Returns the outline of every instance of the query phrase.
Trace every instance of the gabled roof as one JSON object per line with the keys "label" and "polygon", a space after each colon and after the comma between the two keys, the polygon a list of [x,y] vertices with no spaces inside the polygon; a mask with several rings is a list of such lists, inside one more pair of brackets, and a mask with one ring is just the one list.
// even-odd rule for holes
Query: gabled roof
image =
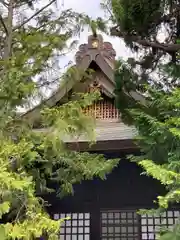
{"label": "gabled roof", "polygon": [[[114,90],[115,86],[114,77],[114,72],[113,68],[116,54],[114,49],[113,48],[111,43],[107,42],[103,42],[102,36],[100,35],[95,36],[97,37],[91,36],[89,36],[87,44],[83,44],[79,46],[79,52],[78,50],[75,56],[76,58],[76,63],[75,67],[81,71],[86,71],[90,67],[93,62],[97,65],[104,75],[105,75],[108,82],[103,84],[102,82],[102,84],[105,89],[113,96],[114,96]],[[30,119],[34,119],[38,118],[38,116],[40,112],[41,107],[44,105],[51,107],[55,106],[58,101],[59,101],[72,89],[76,82],[75,83],[74,79],[71,79],[65,83],[61,86],[59,87],[58,91],[54,93],[51,97],[46,100],[39,105],[25,113],[22,117]]]}
{"label": "gabled roof", "polygon": [[[106,76],[101,84],[102,87],[114,98],[115,81],[114,83],[114,66],[116,53],[112,46],[112,44],[108,42],[103,42],[101,34],[96,36],[89,36],[87,44],[80,45],[78,50],[75,56],[76,62],[75,68],[79,70],[84,72],[92,67],[92,63],[96,64],[103,74]],[[114,141],[118,141],[123,142],[127,140],[132,140],[136,133],[135,128],[127,126],[120,121],[116,122],[110,121],[99,121],[96,125],[96,140],[100,143],[106,141],[111,141],[113,146]],[[60,86],[57,92],[48,99],[33,109],[24,114],[23,117],[33,122],[40,117],[40,111],[42,106],[45,105],[51,107],[55,106],[57,102],[58,102],[72,89],[76,82],[72,78]],[[77,142],[84,144],[89,141],[82,136],[78,139],[72,139],[67,136],[64,137],[64,142],[68,143]],[[131,93],[131,96],[139,100],[143,97],[137,93]]]}

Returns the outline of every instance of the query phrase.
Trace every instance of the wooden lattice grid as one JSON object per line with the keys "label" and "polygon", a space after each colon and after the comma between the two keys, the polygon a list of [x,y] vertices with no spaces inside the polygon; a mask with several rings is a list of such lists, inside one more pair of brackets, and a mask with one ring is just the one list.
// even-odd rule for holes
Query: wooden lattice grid
{"label": "wooden lattice grid", "polygon": [[97,119],[103,119],[101,120],[112,119],[118,119],[119,117],[119,112],[116,108],[110,101],[105,100],[101,100],[97,102],[90,106],[85,109],[84,108],[84,113],[88,115]]}
{"label": "wooden lattice grid", "polygon": [[56,220],[66,218],[70,218],[69,220],[65,220],[61,225],[60,231],[59,236],[60,234],[60,240],[90,240],[90,213],[86,212],[87,213],[60,213],[54,214],[54,219]]}

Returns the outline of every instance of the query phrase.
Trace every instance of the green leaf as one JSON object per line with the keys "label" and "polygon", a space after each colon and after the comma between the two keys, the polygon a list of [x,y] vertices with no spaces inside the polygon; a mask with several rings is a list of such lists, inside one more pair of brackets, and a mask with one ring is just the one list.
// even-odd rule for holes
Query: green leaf
{"label": "green leaf", "polygon": [[6,240],[7,239],[6,236],[5,230],[4,226],[1,226],[0,224],[0,239],[2,240]]}

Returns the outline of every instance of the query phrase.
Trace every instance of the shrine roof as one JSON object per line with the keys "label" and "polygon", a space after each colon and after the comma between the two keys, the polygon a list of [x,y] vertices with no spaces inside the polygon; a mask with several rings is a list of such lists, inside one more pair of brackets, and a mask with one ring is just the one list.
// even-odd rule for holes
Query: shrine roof
{"label": "shrine roof", "polygon": [[[111,43],[103,41],[101,34],[96,36],[88,36],[88,44],[81,44],[75,56],[76,63],[75,68],[85,71],[89,68],[92,62],[95,62],[101,71],[106,77],[106,83],[104,83],[104,89],[105,87],[108,93],[109,91],[113,97],[114,93],[115,86],[114,77],[114,68],[115,58],[116,54]],[[117,122],[105,121],[96,121],[96,141],[117,140],[133,139],[136,133],[135,129],[134,127],[130,127],[121,122],[115,121]],[[23,117],[27,119],[32,122],[39,118],[41,109],[43,105],[50,107],[55,106],[73,87],[75,83],[74,79],[70,79],[70,80],[60,86],[57,92],[38,106],[24,114]],[[82,136],[77,139],[75,138],[73,139],[68,136],[64,137],[64,142],[74,142],[76,141],[81,142],[85,142],[89,140]],[[130,95],[139,100],[141,100],[143,96],[133,91]],[[44,131],[42,128],[37,131]]]}

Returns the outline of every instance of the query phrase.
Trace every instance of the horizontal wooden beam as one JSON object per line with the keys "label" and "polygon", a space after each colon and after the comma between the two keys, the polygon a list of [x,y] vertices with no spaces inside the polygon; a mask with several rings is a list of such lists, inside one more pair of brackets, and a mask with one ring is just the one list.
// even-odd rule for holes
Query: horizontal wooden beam
{"label": "horizontal wooden beam", "polygon": [[138,151],[140,150],[138,146],[136,145],[132,139],[128,139],[124,140],[115,140],[99,141],[92,145],[88,145],[90,144],[86,142],[67,143],[68,147],[73,150],[82,151],[80,152],[86,151],[90,152],[97,151],[118,151],[125,152]]}

